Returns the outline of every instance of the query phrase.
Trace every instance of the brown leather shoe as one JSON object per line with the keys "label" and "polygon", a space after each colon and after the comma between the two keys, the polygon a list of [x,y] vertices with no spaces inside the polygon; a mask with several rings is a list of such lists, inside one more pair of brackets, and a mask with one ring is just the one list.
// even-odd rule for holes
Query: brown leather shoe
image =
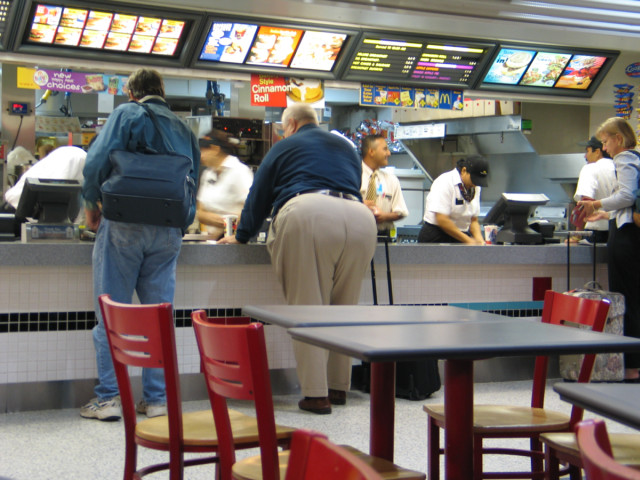
{"label": "brown leather shoe", "polygon": [[328,397],[331,404],[334,405],[345,405],[346,403],[346,392],[344,391],[339,390],[329,389],[328,393],[329,397]]}
{"label": "brown leather shoe", "polygon": [[332,410],[331,409],[331,405],[328,397],[305,397],[299,401],[298,405],[300,409],[311,412],[317,414],[330,414]]}

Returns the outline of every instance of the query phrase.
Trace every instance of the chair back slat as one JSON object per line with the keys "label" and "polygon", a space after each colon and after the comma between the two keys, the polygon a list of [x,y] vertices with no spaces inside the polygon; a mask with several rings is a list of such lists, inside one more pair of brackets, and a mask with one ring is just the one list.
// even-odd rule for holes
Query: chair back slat
{"label": "chair back slat", "polygon": [[640,480],[640,471],[619,463],[613,458],[611,446],[604,421],[600,420],[587,420],[581,422],[576,425],[576,437],[587,480]]}
{"label": "chair back slat", "polygon": [[[163,368],[166,388],[170,451],[180,452],[183,439],[182,408],[172,305],[168,303],[140,305],[126,304],[113,301],[108,295],[100,295],[99,301],[105,328],[112,355],[121,401],[126,436],[133,437],[137,420],[129,373],[127,366],[154,368]],[[171,471],[182,471],[183,455],[172,455],[169,461],[176,464],[171,467]]]}
{"label": "chair back slat", "polygon": [[[557,325],[568,326],[572,324],[577,324],[590,327],[593,331],[602,332],[606,322],[610,304],[609,300],[594,300],[560,293],[548,290],[545,294],[542,316],[542,322]],[[548,368],[548,356],[538,356],[535,361],[532,397],[531,406],[537,408],[543,408]],[[590,379],[595,361],[595,354],[586,354],[583,359],[578,378],[578,382],[586,382]],[[574,406],[571,413],[570,426],[574,425],[582,418],[583,412],[581,408]]]}
{"label": "chair back slat", "polygon": [[279,480],[279,472],[276,431],[271,388],[263,325],[259,323],[252,323],[244,325],[230,324],[225,325],[203,318],[202,310],[192,313],[192,321],[203,365],[206,383],[214,415],[220,447],[220,472],[223,480],[229,475],[231,466],[235,461],[235,452],[226,402],[227,398],[250,400],[255,404],[258,426],[263,480]]}

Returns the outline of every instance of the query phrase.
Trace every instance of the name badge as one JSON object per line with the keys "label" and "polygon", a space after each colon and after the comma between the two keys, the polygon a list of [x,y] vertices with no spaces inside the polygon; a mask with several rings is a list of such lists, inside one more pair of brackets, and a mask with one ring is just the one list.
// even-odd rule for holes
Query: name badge
{"label": "name badge", "polygon": [[455,205],[462,205],[464,204],[464,200],[462,199],[456,199],[455,201]]}

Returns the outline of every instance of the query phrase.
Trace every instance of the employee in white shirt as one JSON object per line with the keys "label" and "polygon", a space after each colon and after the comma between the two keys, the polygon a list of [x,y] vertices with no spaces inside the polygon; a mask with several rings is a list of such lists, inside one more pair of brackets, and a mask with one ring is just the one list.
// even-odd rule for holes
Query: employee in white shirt
{"label": "employee in white shirt", "polygon": [[381,169],[387,166],[390,153],[386,139],[380,135],[370,135],[363,138],[361,148],[363,160],[362,165],[362,179],[360,191],[364,202],[370,209],[374,215],[378,229],[378,235],[387,237],[394,228],[394,222],[405,217],[409,214],[398,179],[394,174]]}
{"label": "employee in white shirt", "polygon": [[5,193],[4,197],[7,203],[15,209],[17,207],[27,178],[34,178],[64,180],[77,180],[82,184],[84,179],[83,174],[83,169],[85,164],[86,152],[81,148],[73,146],[63,146],[57,148],[52,151],[45,157],[37,162],[22,175],[16,184]]}
{"label": "employee in white shirt", "polygon": [[418,243],[460,243],[480,245],[485,245],[478,220],[480,209],[480,193],[481,187],[487,186],[488,164],[481,156],[458,160],[456,168],[442,174],[435,179],[427,196],[425,207],[424,222],[418,237]]}
{"label": "employee in white shirt", "polygon": [[[577,187],[574,196],[576,202],[583,200],[599,200],[608,197],[613,191],[616,185],[615,165],[609,154],[603,151],[603,144],[593,135],[588,141],[578,144],[586,147],[585,159],[587,163],[580,171]],[[585,230],[594,230],[592,240],[599,243],[606,243],[608,238],[609,220],[605,218],[596,221],[586,222],[583,228]]]}

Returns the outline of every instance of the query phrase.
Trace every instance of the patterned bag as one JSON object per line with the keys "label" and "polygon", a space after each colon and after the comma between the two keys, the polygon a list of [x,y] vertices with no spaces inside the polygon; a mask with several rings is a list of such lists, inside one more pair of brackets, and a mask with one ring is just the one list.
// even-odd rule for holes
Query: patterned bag
{"label": "patterned bag", "polygon": [[[569,295],[598,300],[608,299],[611,303],[604,329],[604,332],[617,335],[623,335],[623,319],[625,311],[625,300],[623,295],[619,293],[604,291],[597,282],[589,282],[581,289],[577,289],[565,293]],[[606,354],[597,354],[591,378],[593,382],[609,382],[622,381],[624,377],[624,358],[622,353],[608,353]],[[576,382],[584,355],[560,355],[559,360],[560,375],[564,379]],[[588,327],[581,325],[575,325],[576,328],[588,329]]]}

